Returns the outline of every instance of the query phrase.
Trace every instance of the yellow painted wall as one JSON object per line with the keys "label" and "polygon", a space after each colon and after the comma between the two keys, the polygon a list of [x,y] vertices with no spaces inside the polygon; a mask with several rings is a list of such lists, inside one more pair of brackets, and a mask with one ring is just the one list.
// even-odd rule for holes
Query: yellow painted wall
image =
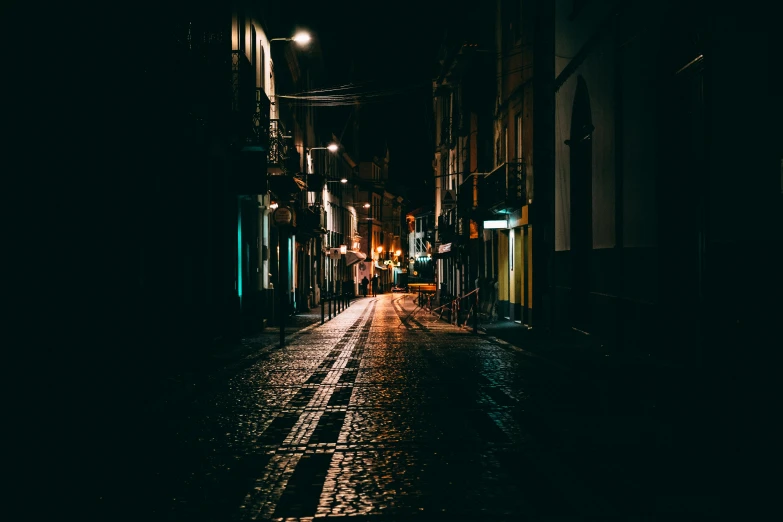
{"label": "yellow painted wall", "polygon": [[501,231],[498,235],[498,300],[508,300],[509,282],[508,275],[509,271],[508,262],[508,253],[509,239],[507,231]]}

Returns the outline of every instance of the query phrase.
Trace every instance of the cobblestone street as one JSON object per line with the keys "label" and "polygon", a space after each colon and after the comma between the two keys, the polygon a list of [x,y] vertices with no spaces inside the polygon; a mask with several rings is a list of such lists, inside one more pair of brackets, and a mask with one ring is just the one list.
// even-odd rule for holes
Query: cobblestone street
{"label": "cobblestone street", "polygon": [[520,349],[416,311],[411,296],[389,294],[358,300],[330,321],[300,330],[285,347],[270,350],[249,365],[185,401],[160,413],[143,444],[150,448],[136,465],[142,470],[133,507],[147,520],[294,520],[315,517],[367,516],[373,520],[515,520],[570,515],[606,517],[619,513],[645,513],[662,508],[649,497],[640,496],[645,486],[601,456],[601,445],[630,443],[632,466],[654,476],[654,467],[672,434],[640,417],[612,428],[614,443],[587,421],[598,406],[590,389],[576,390],[565,374]]}

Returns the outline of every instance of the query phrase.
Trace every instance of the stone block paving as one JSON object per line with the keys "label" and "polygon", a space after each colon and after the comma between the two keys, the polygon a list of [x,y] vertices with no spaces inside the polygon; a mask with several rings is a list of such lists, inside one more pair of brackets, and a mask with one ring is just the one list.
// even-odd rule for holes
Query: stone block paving
{"label": "stone block paving", "polygon": [[350,516],[354,520],[530,520],[560,516],[601,518],[657,514],[654,494],[618,502],[627,492],[609,490],[594,482],[590,463],[573,457],[607,441],[585,442],[590,426],[581,426],[578,403],[588,400],[570,387],[567,378],[538,360],[525,357],[485,335],[476,335],[417,311],[409,297],[389,294],[357,301],[343,313],[249,366],[170,416],[156,431],[156,450],[150,453],[142,505],[147,520],[328,520]]}

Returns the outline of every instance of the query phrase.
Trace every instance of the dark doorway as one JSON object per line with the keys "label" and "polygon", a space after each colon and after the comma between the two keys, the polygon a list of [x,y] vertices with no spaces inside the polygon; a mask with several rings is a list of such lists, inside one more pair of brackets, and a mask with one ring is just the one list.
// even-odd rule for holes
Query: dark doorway
{"label": "dark doorway", "polygon": [[570,243],[572,274],[571,322],[574,327],[586,332],[589,328],[589,260],[592,243],[592,136],[593,129],[589,96],[584,77],[578,76],[572,111],[570,139],[565,142],[570,148]]}

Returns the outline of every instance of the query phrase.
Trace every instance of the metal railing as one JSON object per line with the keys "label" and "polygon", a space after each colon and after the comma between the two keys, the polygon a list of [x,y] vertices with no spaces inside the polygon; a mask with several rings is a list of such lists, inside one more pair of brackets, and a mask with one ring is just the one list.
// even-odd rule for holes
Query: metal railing
{"label": "metal railing", "polygon": [[268,164],[268,169],[270,173],[284,173],[288,152],[286,142],[284,136],[286,136],[286,130],[283,122],[277,119],[271,119],[269,122],[269,141]]}
{"label": "metal railing", "polygon": [[255,77],[253,69],[247,57],[243,51],[235,50],[231,52],[231,84],[232,90],[231,111],[241,119],[242,123],[247,125],[249,132],[249,127],[252,121],[252,116],[255,111],[256,106],[255,97]]}
{"label": "metal railing", "polygon": [[270,120],[270,101],[263,89],[257,88],[255,91],[255,110],[252,116],[252,134],[247,138],[246,148],[253,148],[259,150],[269,150]]}
{"label": "metal railing", "polygon": [[497,168],[483,179],[482,195],[486,194],[485,202],[488,210],[500,212],[508,212],[519,208],[526,203],[526,163],[522,162],[505,163]]}
{"label": "metal railing", "polygon": [[442,295],[440,299],[441,303],[437,306],[433,306],[436,294],[434,290],[420,290],[413,297],[418,307],[408,316],[414,315],[419,310],[423,310],[432,316],[437,315],[437,320],[443,320],[445,315],[446,321],[459,327],[465,327],[471,318],[473,319],[473,332],[477,333],[478,328],[479,310],[479,289],[477,288],[467,293],[455,297]]}

